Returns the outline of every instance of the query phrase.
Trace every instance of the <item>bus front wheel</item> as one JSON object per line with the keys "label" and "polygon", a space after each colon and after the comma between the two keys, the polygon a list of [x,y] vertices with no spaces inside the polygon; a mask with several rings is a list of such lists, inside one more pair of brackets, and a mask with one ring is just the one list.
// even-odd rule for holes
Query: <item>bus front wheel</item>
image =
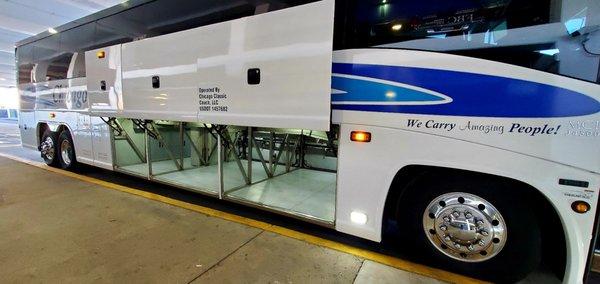
{"label": "bus front wheel", "polygon": [[531,206],[525,206],[526,199],[513,184],[490,177],[462,175],[445,175],[441,173],[433,173],[420,178],[419,181],[410,185],[398,205],[396,220],[399,227],[401,243],[414,245],[413,253],[435,266],[478,278],[498,282],[513,282],[523,278],[538,266],[541,256],[541,237],[539,225]]}

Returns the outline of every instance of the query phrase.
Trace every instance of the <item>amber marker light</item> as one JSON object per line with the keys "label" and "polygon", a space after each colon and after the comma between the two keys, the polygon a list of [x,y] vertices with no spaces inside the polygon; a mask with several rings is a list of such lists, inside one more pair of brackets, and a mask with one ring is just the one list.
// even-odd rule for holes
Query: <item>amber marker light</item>
{"label": "amber marker light", "polygon": [[103,51],[99,51],[96,53],[97,57],[98,58],[105,58],[105,52]]}
{"label": "amber marker light", "polygon": [[351,141],[360,142],[370,142],[371,140],[371,134],[370,132],[358,131],[352,131],[351,134]]}
{"label": "amber marker light", "polygon": [[590,206],[587,202],[583,201],[576,201],[571,204],[571,208],[576,212],[582,214],[587,212],[590,210]]}
{"label": "amber marker light", "polygon": [[51,113],[50,112],[49,117],[53,119],[54,117],[55,119],[56,115],[55,113]]}

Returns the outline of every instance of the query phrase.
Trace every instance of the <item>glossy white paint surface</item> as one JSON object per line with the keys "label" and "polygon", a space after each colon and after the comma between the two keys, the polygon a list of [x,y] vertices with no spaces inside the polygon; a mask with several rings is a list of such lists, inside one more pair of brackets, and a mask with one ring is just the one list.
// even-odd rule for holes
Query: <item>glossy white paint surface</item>
{"label": "glossy white paint surface", "polygon": [[[96,116],[114,116],[118,114],[118,110],[122,110],[123,107],[122,102],[121,57],[121,44],[89,51],[85,52],[86,77],[88,94],[89,98],[90,112]],[[98,52],[104,52],[105,57],[100,59],[97,55]],[[101,90],[101,83],[103,80],[106,85],[106,90]]]}
{"label": "glossy white paint surface", "polygon": [[[96,59],[94,50],[86,53],[86,61],[93,115],[112,115],[120,117],[202,122],[215,124],[297,128],[320,130],[329,130],[330,106],[330,90],[333,34],[333,17],[334,1],[327,0],[202,27],[124,44],[121,48],[122,71],[117,63],[110,63],[118,49],[118,45],[106,50],[106,59]],[[252,68],[259,68],[261,75],[260,84],[250,85],[247,81],[247,71]],[[101,93],[96,86],[100,80],[107,80],[107,91]],[[160,76],[160,88],[152,88],[152,76]],[[119,74],[122,74],[122,97],[119,91]],[[116,95],[116,101],[111,99],[113,87]],[[105,110],[116,110],[116,114]]]}

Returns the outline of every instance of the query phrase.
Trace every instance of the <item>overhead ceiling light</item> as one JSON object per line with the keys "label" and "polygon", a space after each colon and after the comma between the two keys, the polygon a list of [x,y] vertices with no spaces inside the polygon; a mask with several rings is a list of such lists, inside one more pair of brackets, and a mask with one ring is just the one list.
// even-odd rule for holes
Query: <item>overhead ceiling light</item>
{"label": "overhead ceiling light", "polygon": [[55,29],[51,27],[49,29],[48,27],[48,32],[52,34],[55,34],[59,32]]}
{"label": "overhead ceiling light", "polygon": [[0,81],[6,81],[6,79],[4,78],[0,78]]}
{"label": "overhead ceiling light", "polygon": [[402,24],[395,24],[393,25],[392,25],[391,29],[394,31],[398,31],[402,29]]}

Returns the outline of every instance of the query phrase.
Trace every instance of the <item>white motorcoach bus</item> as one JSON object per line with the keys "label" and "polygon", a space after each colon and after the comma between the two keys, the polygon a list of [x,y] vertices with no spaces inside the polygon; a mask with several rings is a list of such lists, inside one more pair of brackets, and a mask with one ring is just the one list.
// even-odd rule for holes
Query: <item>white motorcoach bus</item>
{"label": "white motorcoach bus", "polygon": [[38,149],[48,165],[69,169],[81,163],[125,173],[207,195],[295,217],[359,237],[410,251],[413,256],[434,266],[488,280],[516,281],[543,264],[567,284],[584,281],[592,249],[600,183],[600,2],[595,0],[432,0],[410,1],[382,0],[349,1],[257,0],[132,0],[57,28],[58,34],[43,33],[16,44],[21,115],[19,123],[23,146]]}

